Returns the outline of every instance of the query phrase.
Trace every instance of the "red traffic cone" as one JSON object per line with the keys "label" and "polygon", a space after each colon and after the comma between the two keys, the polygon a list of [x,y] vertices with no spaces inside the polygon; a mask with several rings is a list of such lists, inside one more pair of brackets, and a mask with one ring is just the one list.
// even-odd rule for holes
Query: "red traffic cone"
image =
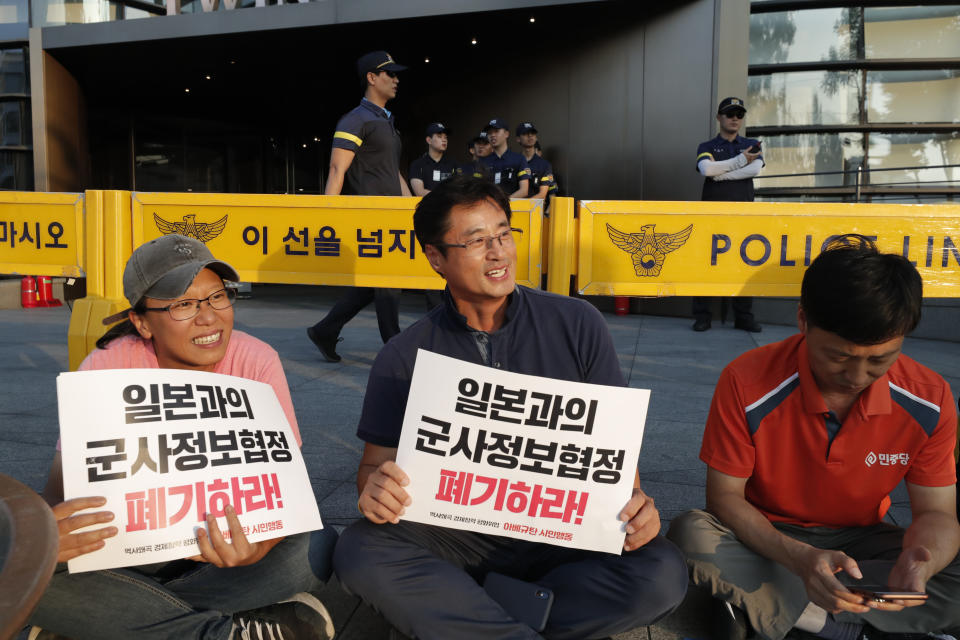
{"label": "red traffic cone", "polygon": [[623,296],[615,296],[615,315],[621,316],[629,314],[629,297]]}
{"label": "red traffic cone", "polygon": [[21,306],[24,308],[35,308],[39,306],[36,282],[33,276],[24,276],[21,281]]}
{"label": "red traffic cone", "polygon": [[37,276],[38,284],[39,306],[46,307],[54,307],[61,306],[62,302],[53,296],[52,287],[52,278],[48,276]]}

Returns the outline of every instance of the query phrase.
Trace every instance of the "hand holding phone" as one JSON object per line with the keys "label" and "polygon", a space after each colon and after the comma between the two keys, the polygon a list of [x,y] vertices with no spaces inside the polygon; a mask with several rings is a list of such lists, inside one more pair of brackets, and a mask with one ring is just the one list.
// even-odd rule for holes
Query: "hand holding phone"
{"label": "hand holding phone", "polygon": [[753,145],[746,150],[749,153],[754,153],[752,154],[760,153],[761,151],[762,141],[758,141]]}
{"label": "hand holding phone", "polygon": [[929,597],[925,592],[905,591],[894,589],[886,585],[863,584],[859,585],[848,585],[847,587],[850,591],[867,599],[879,602],[884,602],[893,600],[914,601],[920,601],[925,600]]}

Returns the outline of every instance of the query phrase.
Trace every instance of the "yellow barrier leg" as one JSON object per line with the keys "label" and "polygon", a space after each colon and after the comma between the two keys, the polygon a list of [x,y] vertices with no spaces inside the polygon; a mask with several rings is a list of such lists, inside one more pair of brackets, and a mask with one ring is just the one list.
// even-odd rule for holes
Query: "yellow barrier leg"
{"label": "yellow barrier leg", "polygon": [[574,199],[569,197],[557,197],[552,200],[549,229],[549,243],[548,260],[549,268],[547,280],[547,287],[548,291],[562,295],[568,295],[569,291],[575,252],[574,243]]}

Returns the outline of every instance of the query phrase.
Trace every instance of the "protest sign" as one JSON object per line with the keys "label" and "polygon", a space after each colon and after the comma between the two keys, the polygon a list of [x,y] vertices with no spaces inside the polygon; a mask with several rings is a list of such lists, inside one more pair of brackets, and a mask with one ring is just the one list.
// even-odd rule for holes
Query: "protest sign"
{"label": "protest sign", "polygon": [[197,555],[196,529],[205,526],[206,513],[214,514],[226,540],[230,537],[223,510],[233,505],[248,541],[255,542],[323,528],[303,459],[279,401],[270,385],[238,377],[204,372],[164,369],[125,369],[62,373],[57,382],[65,499],[87,496],[106,496],[104,509],[114,513],[118,535],[107,539],[104,548],[68,561],[69,571],[78,572],[166,561]]}
{"label": "protest sign", "polygon": [[402,518],[412,521],[570,547],[620,553],[626,529],[617,516],[630,498],[649,400],[649,391],[565,381],[503,371],[450,358],[420,349],[417,356],[396,461],[411,479],[406,489],[413,500]]}

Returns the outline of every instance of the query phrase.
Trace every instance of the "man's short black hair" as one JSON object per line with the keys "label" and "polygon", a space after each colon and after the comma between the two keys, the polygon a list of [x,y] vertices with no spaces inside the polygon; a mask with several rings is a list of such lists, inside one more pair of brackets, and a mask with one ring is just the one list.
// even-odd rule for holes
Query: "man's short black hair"
{"label": "man's short black hair", "polygon": [[[456,175],[441,183],[420,200],[414,212],[414,231],[422,249],[428,244],[435,245],[443,242],[443,236],[450,229],[449,214],[454,207],[474,205],[489,200],[504,212],[509,222],[511,218],[510,201],[502,190],[491,182],[473,177]],[[442,255],[446,255],[445,247],[437,247]]]}
{"label": "man's short black hair", "polygon": [[858,234],[847,234],[833,239],[809,267],[803,277],[800,304],[809,325],[834,333],[846,340],[859,345],[878,344],[910,333],[917,325],[921,316],[922,292],[922,279],[914,265],[903,256],[879,252],[873,240]]}

